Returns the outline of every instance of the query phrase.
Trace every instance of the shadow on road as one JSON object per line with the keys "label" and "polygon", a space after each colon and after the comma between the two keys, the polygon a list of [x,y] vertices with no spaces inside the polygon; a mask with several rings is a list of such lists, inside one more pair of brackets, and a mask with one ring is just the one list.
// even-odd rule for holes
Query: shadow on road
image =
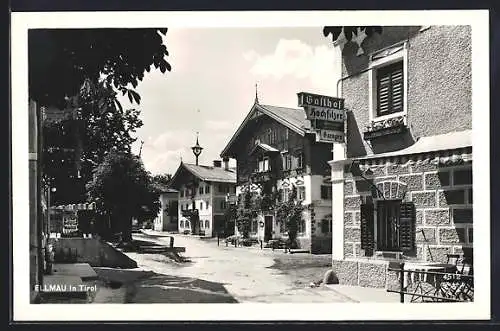
{"label": "shadow on road", "polygon": [[106,268],[98,268],[96,271],[100,279],[110,286],[126,288],[125,303],[235,303],[239,302],[233,296],[228,293],[223,284],[189,277],[182,277],[160,274],[150,271],[128,269],[130,270],[125,270]]}
{"label": "shadow on road", "polygon": [[132,290],[127,296],[126,302],[131,303],[237,303],[238,301],[232,296],[228,292],[221,283],[213,282],[194,278],[173,276],[160,274],[154,274],[146,278],[142,278],[139,282],[134,282]]}

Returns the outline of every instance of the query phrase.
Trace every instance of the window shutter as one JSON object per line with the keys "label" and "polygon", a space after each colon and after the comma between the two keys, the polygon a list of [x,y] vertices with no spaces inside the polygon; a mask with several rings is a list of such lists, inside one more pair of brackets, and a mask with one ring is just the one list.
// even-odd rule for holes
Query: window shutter
{"label": "window shutter", "polygon": [[409,252],[415,250],[415,238],[416,216],[416,212],[414,203],[410,202],[402,202],[400,205],[400,216],[399,239],[399,243],[400,249],[404,252]]}
{"label": "window shutter", "polygon": [[377,102],[378,106],[377,111],[378,116],[386,115],[397,112],[403,111],[403,99],[404,95],[403,86],[404,88],[403,79],[403,62],[397,62],[399,63],[392,64],[382,68],[377,71]]}
{"label": "window shutter", "polygon": [[361,248],[365,250],[365,255],[372,255],[374,247],[374,208],[373,204],[361,204]]}

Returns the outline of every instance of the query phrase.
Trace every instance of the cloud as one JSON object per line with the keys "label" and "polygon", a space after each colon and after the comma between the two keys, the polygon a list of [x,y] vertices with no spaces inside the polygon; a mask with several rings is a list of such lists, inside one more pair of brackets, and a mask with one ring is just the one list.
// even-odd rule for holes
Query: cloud
{"label": "cloud", "polygon": [[333,82],[337,79],[338,75],[337,61],[334,55],[334,50],[324,46],[312,47],[305,43],[299,40],[294,40],[280,39],[273,53],[261,55],[254,50],[247,51],[243,55],[244,59],[251,63],[250,73],[261,78],[272,78],[279,80],[289,76],[299,79],[309,79],[314,87],[321,89],[331,89]]}
{"label": "cloud", "polygon": [[[169,173],[173,174],[176,170],[182,157],[183,161],[189,163],[194,162],[194,158],[191,148],[195,142],[195,133],[190,130],[173,130],[164,132],[155,137],[149,137],[144,143],[141,156],[145,165],[146,169],[154,174],[161,173]],[[200,144],[204,149],[200,157],[200,163],[209,165],[212,164],[212,160],[219,159],[219,155],[222,149],[230,138],[234,128],[232,123],[220,120],[210,120],[205,122],[205,126],[200,132]]]}

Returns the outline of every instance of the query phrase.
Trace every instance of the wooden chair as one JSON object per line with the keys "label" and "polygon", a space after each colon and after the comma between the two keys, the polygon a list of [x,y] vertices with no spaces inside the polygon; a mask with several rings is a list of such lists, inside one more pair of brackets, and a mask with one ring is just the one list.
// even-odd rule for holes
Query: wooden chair
{"label": "wooden chair", "polygon": [[447,258],[447,264],[452,264],[456,266],[457,266],[460,259],[460,255],[458,254],[446,254]]}

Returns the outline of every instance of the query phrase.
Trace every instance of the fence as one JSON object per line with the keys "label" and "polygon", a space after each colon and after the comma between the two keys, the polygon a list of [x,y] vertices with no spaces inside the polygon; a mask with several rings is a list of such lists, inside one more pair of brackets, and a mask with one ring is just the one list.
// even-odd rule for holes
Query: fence
{"label": "fence", "polygon": [[404,269],[404,263],[397,266],[389,266],[388,271],[396,272],[398,276],[399,290],[387,288],[387,292],[400,293],[400,303],[406,302],[405,297],[409,297],[409,302],[462,302],[473,301],[474,293],[474,279],[473,275],[459,272],[447,272],[427,271],[421,270],[415,271]]}

